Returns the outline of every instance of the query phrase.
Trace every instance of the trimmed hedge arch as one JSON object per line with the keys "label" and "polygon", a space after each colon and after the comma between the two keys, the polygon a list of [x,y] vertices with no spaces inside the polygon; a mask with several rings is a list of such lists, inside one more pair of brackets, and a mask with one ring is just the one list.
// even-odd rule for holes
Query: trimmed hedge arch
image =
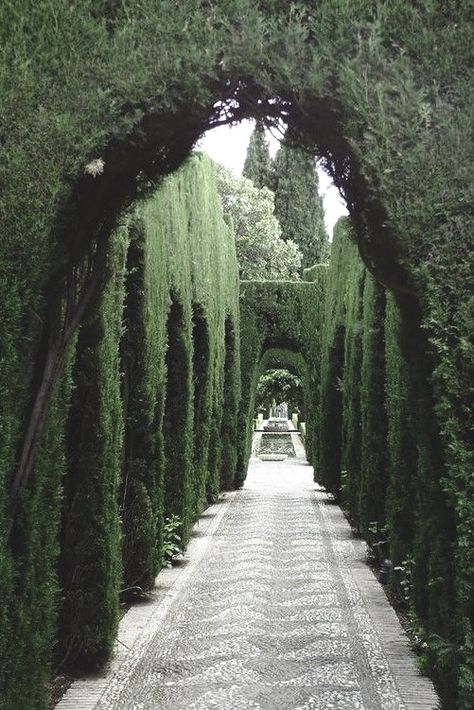
{"label": "trimmed hedge arch", "polygon": [[[471,543],[474,516],[471,437],[472,393],[464,385],[472,379],[472,202],[472,94],[471,9],[469,3],[349,2],[268,2],[196,3],[192,0],[135,3],[75,3],[66,8],[62,0],[34,6],[27,0],[6,0],[0,9],[3,53],[0,180],[2,187],[0,210],[4,240],[0,264],[1,337],[0,412],[2,427],[0,490],[4,535],[0,555],[0,571],[6,590],[1,603],[5,632],[0,658],[8,659],[8,640],[22,623],[8,602],[19,594],[20,606],[47,585],[58,519],[45,502],[44,491],[55,491],[63,464],[62,427],[68,396],[61,412],[57,392],[67,390],[68,367],[79,325],[102,292],[107,257],[118,217],[137,197],[153,192],[155,180],[178,169],[199,136],[210,126],[260,114],[269,119],[284,117],[306,145],[323,159],[348,201],[359,249],[370,272],[395,291],[406,363],[420,362],[408,374],[416,420],[431,416],[420,436],[428,453],[424,460],[426,528],[420,538],[431,539],[430,501],[436,498],[436,509],[449,509],[456,536],[450,551],[455,567],[456,642],[462,659],[458,680],[460,707],[468,707],[472,698],[474,637],[472,625],[474,550]],[[16,679],[23,649],[5,662],[5,676]],[[42,657],[49,630],[34,640],[34,658]],[[31,626],[50,628],[51,603],[40,604],[45,623]],[[24,675],[38,682],[36,669]],[[24,572],[26,549],[31,566]],[[53,474],[49,461],[58,462]]]}
{"label": "trimmed hedge arch", "polygon": [[[272,358],[290,362],[304,373],[307,408],[315,415],[318,410],[318,369],[322,312],[322,302],[326,268],[321,266],[313,282],[256,282],[242,281],[240,286],[242,397],[240,415],[241,428],[239,436],[239,448],[236,485],[241,485],[245,478],[248,459],[250,454],[255,392],[258,379],[267,362]],[[307,447],[308,458],[312,461],[317,416],[313,425],[310,420],[308,428]]]}

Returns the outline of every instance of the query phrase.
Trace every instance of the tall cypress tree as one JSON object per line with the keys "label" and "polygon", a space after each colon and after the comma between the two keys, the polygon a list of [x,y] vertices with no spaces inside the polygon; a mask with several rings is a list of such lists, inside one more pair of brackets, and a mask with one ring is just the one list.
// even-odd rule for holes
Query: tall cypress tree
{"label": "tall cypress tree", "polygon": [[283,239],[287,240],[291,239],[298,244],[303,255],[302,266],[304,268],[327,261],[329,257],[329,243],[324,223],[324,213],[322,201],[318,191],[319,181],[313,156],[301,149],[292,147],[283,142],[274,160],[275,213],[280,223]]}
{"label": "tall cypress tree", "polygon": [[269,151],[268,143],[265,137],[265,131],[263,121],[257,120],[254,130],[250,138],[243,170],[243,176],[253,181],[254,185],[259,188],[267,187],[272,189],[272,163]]}

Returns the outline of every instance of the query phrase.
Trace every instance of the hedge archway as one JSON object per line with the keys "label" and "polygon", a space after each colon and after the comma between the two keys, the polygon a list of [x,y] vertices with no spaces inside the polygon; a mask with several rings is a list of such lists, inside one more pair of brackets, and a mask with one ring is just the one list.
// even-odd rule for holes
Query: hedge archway
{"label": "hedge archway", "polygon": [[[320,157],[345,196],[355,227],[353,237],[371,274],[395,291],[415,421],[426,455],[421,464],[427,484],[424,505],[427,524],[420,538],[430,541],[433,527],[429,513],[433,495],[440,514],[448,507],[456,532],[449,554],[455,565],[456,636],[462,649],[472,649],[473,492],[469,381],[472,376],[472,267],[471,250],[473,187],[471,179],[472,23],[470,3],[348,2],[272,2],[196,3],[192,0],[136,3],[75,3],[67,7],[59,0],[40,5],[34,12],[18,12],[13,1],[2,4],[0,22],[5,38],[0,135],[4,159],[0,165],[2,231],[4,242],[0,263],[1,330],[0,413],[4,423],[0,469],[4,533],[0,562],[7,589],[5,600],[14,598],[14,571],[23,540],[44,529],[34,492],[46,490],[50,482],[44,442],[60,441],[61,426],[56,396],[78,329],[88,309],[102,296],[111,237],[122,212],[183,163],[199,136],[212,126],[260,115],[269,123],[285,120],[298,142]],[[458,685],[467,707],[472,694],[472,659],[464,659]],[[245,454],[239,455],[237,481],[245,476]],[[37,569],[41,567],[42,554],[33,555]],[[430,592],[430,605],[437,606],[436,594]],[[25,524],[25,504],[31,518]]]}

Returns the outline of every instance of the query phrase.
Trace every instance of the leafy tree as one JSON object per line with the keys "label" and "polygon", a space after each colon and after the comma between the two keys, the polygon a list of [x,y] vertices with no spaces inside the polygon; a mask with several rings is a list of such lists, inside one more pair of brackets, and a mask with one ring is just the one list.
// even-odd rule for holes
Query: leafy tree
{"label": "leafy tree", "polygon": [[328,261],[329,257],[329,243],[324,224],[324,212],[321,198],[318,191],[319,182],[314,160],[311,155],[302,149],[292,147],[284,142],[276,155],[274,165],[275,213],[280,223],[284,240],[292,240],[297,243],[302,253],[302,264],[303,268]]}
{"label": "leafy tree", "polygon": [[264,125],[262,121],[257,120],[254,130],[250,138],[243,170],[243,176],[251,180],[257,188],[267,187],[272,189],[273,176],[272,175],[272,162],[269,151],[269,147],[265,135]]}
{"label": "leafy tree", "polygon": [[300,378],[286,369],[269,369],[261,376],[257,385],[255,405],[257,412],[262,411],[268,411],[274,400],[277,404],[284,402],[288,403],[288,412],[299,411],[302,409],[302,402],[303,392]]}
{"label": "leafy tree", "polygon": [[222,200],[224,214],[232,221],[235,235],[240,277],[247,280],[298,280],[301,266],[301,254],[297,245],[292,240],[282,241],[280,225],[274,214],[274,194],[267,188],[257,189],[252,181],[244,177],[237,177],[222,166],[218,166],[218,187]]}

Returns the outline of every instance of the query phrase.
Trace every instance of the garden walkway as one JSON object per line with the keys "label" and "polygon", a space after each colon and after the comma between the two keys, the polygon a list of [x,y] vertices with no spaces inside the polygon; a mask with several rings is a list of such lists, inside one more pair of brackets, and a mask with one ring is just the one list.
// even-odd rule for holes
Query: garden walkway
{"label": "garden walkway", "polygon": [[231,710],[244,709],[287,710],[402,710],[434,709],[438,703],[430,681],[419,676],[405,636],[378,582],[364,562],[364,543],[351,538],[350,530],[341,512],[312,481],[312,470],[301,457],[282,462],[253,460],[244,490],[226,495],[201,518],[183,564],[159,574],[157,590],[149,602],[133,607],[122,621],[116,657],[107,671],[97,678],[76,682],[57,706],[59,710]]}

